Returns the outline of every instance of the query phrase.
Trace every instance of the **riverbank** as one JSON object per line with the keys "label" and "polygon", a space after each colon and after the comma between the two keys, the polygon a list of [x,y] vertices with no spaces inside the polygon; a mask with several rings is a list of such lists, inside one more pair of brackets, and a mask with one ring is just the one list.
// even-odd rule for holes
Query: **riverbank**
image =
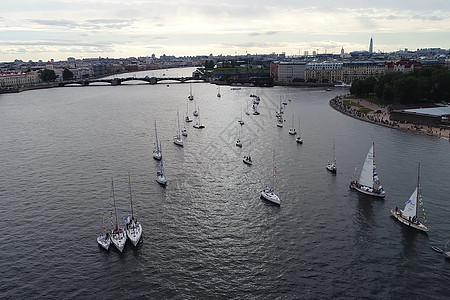
{"label": "riverbank", "polygon": [[[360,120],[387,127],[412,132],[418,134],[423,134],[440,138],[450,141],[450,129],[446,128],[418,125],[410,123],[404,123],[392,121],[390,119],[390,115],[387,107],[378,105],[370,102],[364,99],[345,99],[345,97],[341,95],[330,100],[330,106],[342,113]],[[343,102],[346,100],[350,100],[352,105]]]}

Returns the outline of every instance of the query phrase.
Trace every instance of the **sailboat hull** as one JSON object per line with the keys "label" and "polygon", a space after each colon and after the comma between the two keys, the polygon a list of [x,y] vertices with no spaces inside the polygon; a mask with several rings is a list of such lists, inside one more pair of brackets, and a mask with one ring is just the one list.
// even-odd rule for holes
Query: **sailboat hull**
{"label": "sailboat hull", "polygon": [[117,249],[121,252],[122,252],[125,246],[127,237],[125,231],[121,228],[119,233],[115,233],[111,234],[111,241]]}
{"label": "sailboat hull", "polygon": [[335,166],[331,164],[330,164],[326,166],[326,169],[331,172],[331,173],[336,174],[337,170],[336,166]]}
{"label": "sailboat hull", "polygon": [[384,192],[380,193],[374,192],[372,188],[370,187],[365,186],[361,185],[359,186],[352,184],[350,184],[350,188],[355,190],[363,194],[371,196],[380,198],[384,198],[385,197],[385,193]]}
{"label": "sailboat hull", "polygon": [[263,191],[261,193],[261,198],[262,198],[270,202],[274,203],[278,205],[280,205],[281,202],[279,197],[275,194],[273,192],[269,192]]}
{"label": "sailboat hull", "polygon": [[391,214],[399,221],[403,224],[405,225],[424,232],[428,232],[429,230],[428,226],[426,226],[423,224],[419,222],[413,222],[409,220],[409,218],[404,217],[406,216],[401,215],[400,211],[391,210]]}
{"label": "sailboat hull", "polygon": [[127,225],[127,231],[126,231],[128,238],[135,247],[139,242],[141,238],[142,234],[142,227],[140,223],[138,222],[132,222],[132,223]]}
{"label": "sailboat hull", "polygon": [[167,184],[167,180],[165,176],[163,175],[157,174],[156,181],[160,184],[164,186]]}
{"label": "sailboat hull", "polygon": [[174,142],[174,144],[178,146],[183,147],[183,141],[180,139],[175,139]]}
{"label": "sailboat hull", "polygon": [[101,246],[103,249],[108,250],[109,250],[110,245],[111,241],[109,237],[107,238],[106,239],[103,235],[99,235],[97,238],[97,241],[100,247]]}

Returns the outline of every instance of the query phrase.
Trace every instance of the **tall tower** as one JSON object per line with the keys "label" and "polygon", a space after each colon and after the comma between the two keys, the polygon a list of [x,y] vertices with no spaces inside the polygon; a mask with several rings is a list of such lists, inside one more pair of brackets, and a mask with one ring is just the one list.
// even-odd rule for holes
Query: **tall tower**
{"label": "tall tower", "polygon": [[369,53],[370,55],[373,54],[373,39],[371,36],[369,48]]}

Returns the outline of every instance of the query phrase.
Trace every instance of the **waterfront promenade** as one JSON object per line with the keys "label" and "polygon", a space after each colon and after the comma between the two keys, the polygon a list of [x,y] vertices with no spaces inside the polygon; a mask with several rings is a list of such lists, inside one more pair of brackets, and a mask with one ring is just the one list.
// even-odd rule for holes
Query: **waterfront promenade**
{"label": "waterfront promenade", "polygon": [[[345,96],[341,95],[330,100],[330,106],[339,111],[347,115],[358,119],[362,121],[368,122],[387,127],[411,132],[419,134],[423,134],[440,138],[450,140],[450,128],[444,128],[413,124],[411,123],[391,121],[389,112],[387,107],[378,105],[363,99],[345,99]],[[344,105],[344,100],[350,100],[359,106]],[[367,108],[371,110],[370,112],[366,113],[359,112],[361,108]]]}

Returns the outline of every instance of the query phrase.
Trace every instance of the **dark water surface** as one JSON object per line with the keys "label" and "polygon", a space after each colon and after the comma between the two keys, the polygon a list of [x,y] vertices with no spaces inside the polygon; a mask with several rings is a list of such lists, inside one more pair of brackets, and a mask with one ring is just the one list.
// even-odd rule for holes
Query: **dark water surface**
{"label": "dark water surface", "polygon": [[[450,203],[448,182],[450,177],[450,142],[407,133],[359,121],[343,115],[329,107],[328,100],[346,90],[307,89],[278,87],[232,89],[222,86],[220,99],[216,97],[217,87],[203,82],[191,85],[206,129],[195,131],[190,123],[184,148],[179,148],[172,143],[178,107],[183,126],[189,85],[161,83],[157,85],[139,85],[72,87],[32,91],[0,96],[0,224],[3,232],[0,241],[0,298],[127,298],[176,299],[221,298],[232,299],[255,298],[269,299],[326,298],[419,298],[446,299],[450,294],[450,262],[431,250],[431,246],[442,247],[450,235]],[[97,247],[96,236],[102,232],[101,207],[109,208],[110,178],[114,177],[118,210],[122,220],[130,209],[127,200],[127,172],[131,173],[135,214],[142,224],[144,232],[142,241],[136,249],[128,242],[122,254],[112,247],[106,252]],[[374,140],[378,173],[387,194],[385,201],[363,197],[348,189],[348,183],[357,163],[367,152]],[[397,206],[402,207],[415,188],[418,161],[422,166],[421,176],[423,199],[430,231],[428,235],[407,229],[390,217],[389,210]],[[155,182],[158,164],[152,157],[155,118],[158,123],[158,134],[162,141],[168,186],[164,189]],[[258,193],[271,179],[273,149],[282,204],[278,207],[261,200]],[[260,95],[259,116],[243,115],[245,123],[241,133],[244,146],[241,150],[234,145],[239,127],[237,121],[251,99],[250,94]],[[296,128],[299,116],[304,144],[299,146],[288,132],[293,112]],[[287,102],[284,128],[275,127],[275,114],[280,98]],[[335,177],[324,169],[332,154],[333,138],[336,144],[338,173]],[[242,163],[242,155],[251,154],[255,164],[250,167]],[[189,102],[189,112],[192,116],[194,102]],[[166,72],[183,72],[189,76],[189,69]]]}

